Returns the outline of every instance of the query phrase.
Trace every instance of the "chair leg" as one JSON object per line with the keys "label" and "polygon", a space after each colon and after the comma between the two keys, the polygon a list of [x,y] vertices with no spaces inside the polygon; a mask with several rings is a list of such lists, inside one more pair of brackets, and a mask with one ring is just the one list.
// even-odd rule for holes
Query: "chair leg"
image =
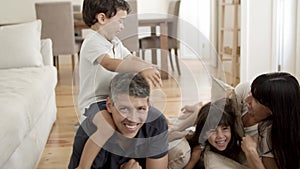
{"label": "chair leg", "polygon": [[73,54],[71,55],[72,63],[72,73],[74,71],[75,63],[75,55]]}
{"label": "chair leg", "polygon": [[180,67],[179,63],[178,54],[178,49],[174,49],[175,57],[175,59],[177,67],[178,74],[181,75]]}
{"label": "chair leg", "polygon": [[157,53],[156,49],[151,49],[152,60],[152,64],[155,64],[156,66],[157,62]]}
{"label": "chair leg", "polygon": [[171,49],[169,49],[169,58],[172,70],[173,71],[174,71],[174,67],[172,59],[172,56]]}
{"label": "chair leg", "polygon": [[53,59],[54,66],[56,67],[58,73],[59,71],[59,60],[58,56],[54,56]]}
{"label": "chair leg", "polygon": [[142,60],[145,60],[145,50],[143,48],[141,51],[141,56]]}
{"label": "chair leg", "polygon": [[78,58],[78,62],[79,64],[80,56],[80,52],[79,50],[77,54]]}
{"label": "chair leg", "polygon": [[139,50],[135,52],[135,56],[139,57],[139,53],[140,55],[139,51]]}
{"label": "chair leg", "polygon": [[53,56],[53,64],[56,68],[56,58],[57,57]]}

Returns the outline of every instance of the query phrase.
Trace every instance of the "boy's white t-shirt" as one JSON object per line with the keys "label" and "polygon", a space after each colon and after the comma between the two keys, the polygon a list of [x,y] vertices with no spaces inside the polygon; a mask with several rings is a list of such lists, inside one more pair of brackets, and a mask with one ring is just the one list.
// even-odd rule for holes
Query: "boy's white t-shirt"
{"label": "boy's white t-shirt", "polygon": [[101,101],[106,99],[109,93],[109,87],[111,80],[116,74],[116,72],[112,72],[107,70],[96,62],[97,58],[102,56],[103,54],[107,54],[113,58],[123,59],[131,53],[127,48],[123,46],[122,42],[116,37],[110,42],[104,37],[95,31],[92,31],[89,35],[84,41],[82,45],[80,53],[79,70],[79,87],[78,105],[80,116],[84,114],[86,108],[87,108],[93,103]]}

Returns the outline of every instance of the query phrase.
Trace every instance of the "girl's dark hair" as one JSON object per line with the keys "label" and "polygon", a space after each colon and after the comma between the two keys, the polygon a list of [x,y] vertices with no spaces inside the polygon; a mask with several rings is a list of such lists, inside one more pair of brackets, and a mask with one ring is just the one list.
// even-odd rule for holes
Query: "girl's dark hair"
{"label": "girl's dark hair", "polygon": [[107,18],[110,18],[116,15],[118,9],[119,10],[124,10],[128,12],[126,13],[130,13],[130,8],[129,3],[123,0],[84,0],[83,5],[82,13],[83,19],[86,25],[87,25],[90,27],[96,23],[97,23],[96,15],[100,13],[104,13]]}
{"label": "girl's dark hair", "polygon": [[[196,130],[192,135],[187,137],[187,141],[188,140],[191,147],[192,148],[199,145],[199,139],[203,139],[201,133],[202,132],[206,133],[210,129],[215,128],[218,126],[230,126],[231,130],[231,139],[225,151],[220,152],[212,146],[210,146],[212,151],[216,152],[232,159],[238,161],[238,156],[241,151],[240,144],[241,138],[236,130],[235,123],[237,118],[236,114],[238,113],[234,103],[232,99],[228,98],[224,98],[216,101],[207,103],[199,110],[198,115],[196,122]],[[206,125],[210,126],[208,129],[204,129],[204,125]],[[210,145],[206,138],[205,140],[205,144]],[[203,132],[202,130],[207,130]],[[222,118],[215,117],[217,116]]]}
{"label": "girl's dark hair", "polygon": [[295,77],[288,73],[284,72],[277,72],[273,73],[263,74],[257,77],[253,82],[251,86],[251,91],[252,95],[258,102],[267,107],[271,110],[272,114],[267,118],[262,121],[259,125],[259,136],[262,137],[262,131],[266,129],[266,127],[271,126],[271,130],[266,139],[269,147],[274,155],[275,160],[279,169],[298,169],[300,166],[299,160],[300,154],[300,93],[299,84]]}

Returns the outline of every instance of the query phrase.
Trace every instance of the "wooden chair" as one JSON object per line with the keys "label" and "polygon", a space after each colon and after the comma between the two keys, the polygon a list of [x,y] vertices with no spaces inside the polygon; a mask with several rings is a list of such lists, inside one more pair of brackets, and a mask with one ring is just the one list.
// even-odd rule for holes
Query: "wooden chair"
{"label": "wooden chair", "polygon": [[75,44],[74,22],[73,15],[73,7],[71,2],[40,2],[35,4],[36,17],[42,21],[42,27],[41,38],[48,38],[52,39],[53,45],[54,64],[59,71],[59,55],[71,55],[72,61],[72,70],[74,70],[75,62],[74,58],[80,50],[80,46]]}
{"label": "wooden chair", "polygon": [[[178,53],[179,43],[177,39],[177,35],[178,25],[177,27],[178,22],[178,18],[180,5],[180,1],[170,1],[168,9],[168,14],[174,16],[175,19],[174,22],[168,24],[168,43],[169,57],[172,70],[174,71],[174,67],[172,57],[172,52],[171,54],[172,48],[174,51],[178,74],[181,75],[180,67],[178,57]],[[144,60],[145,55],[145,51],[146,49],[150,49],[152,50],[152,54],[157,51],[155,50],[160,48],[160,36],[155,35],[151,34],[151,36],[140,38],[139,41],[140,50],[142,50],[141,55]]]}
{"label": "wooden chair", "polygon": [[133,53],[135,52],[137,56],[138,54],[139,56],[139,49],[138,30],[138,26],[137,7],[137,1],[135,0],[130,0],[126,1],[128,2],[131,8],[131,12],[129,14],[126,18],[124,24],[125,28],[117,35],[122,42],[125,47]]}

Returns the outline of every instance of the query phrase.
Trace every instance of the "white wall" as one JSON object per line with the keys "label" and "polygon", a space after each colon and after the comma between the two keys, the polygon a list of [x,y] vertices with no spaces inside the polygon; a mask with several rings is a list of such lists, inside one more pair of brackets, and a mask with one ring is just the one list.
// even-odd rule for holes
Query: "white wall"
{"label": "white wall", "polygon": [[300,4],[298,1],[297,7],[298,11],[297,9],[297,35],[296,50],[296,62],[295,62],[297,66],[296,67],[296,76],[298,79],[299,82],[300,80],[300,65],[299,67],[300,63]]}
{"label": "white wall", "polygon": [[138,4],[138,13],[142,14],[143,13],[167,13],[168,6],[168,2],[172,0],[137,0]]}
{"label": "white wall", "polygon": [[272,0],[244,0],[241,4],[241,64],[240,77],[241,82],[250,81],[258,75],[262,73],[272,71],[272,64],[273,60],[272,55]]}
{"label": "white wall", "polygon": [[0,24],[9,23],[15,23],[33,20],[33,14],[34,10],[32,0],[1,0],[0,3]]}
{"label": "white wall", "polygon": [[181,51],[181,56],[184,58],[201,58],[209,55],[210,43],[210,0],[181,0],[180,9],[180,13],[179,17],[181,21],[179,25],[179,31],[180,29],[179,38],[182,43],[180,47]]}
{"label": "white wall", "polygon": [[[241,4],[242,6],[241,10],[242,14],[241,23],[242,21],[241,30],[242,34],[241,41],[241,82],[250,81],[259,74],[274,71],[285,71],[294,75],[300,80],[300,69],[299,67],[300,63],[299,55],[300,41],[299,37],[300,31],[299,18],[300,20],[300,5],[298,0],[263,0],[265,1],[257,0],[244,0]],[[279,64],[282,69],[277,69]]]}
{"label": "white wall", "polygon": [[25,22],[34,20],[35,18],[36,20],[35,12],[35,8],[34,6],[35,2],[40,2],[59,1],[72,1],[74,5],[75,4],[81,4],[81,0],[0,0],[0,24],[13,23]]}
{"label": "white wall", "polygon": [[[83,0],[0,0],[0,24],[10,23],[14,23],[30,21],[36,19],[35,14],[34,3],[37,2],[61,1],[72,1],[74,5],[75,4],[82,4]],[[169,0],[138,0],[138,13],[167,13],[167,8]]]}
{"label": "white wall", "polygon": [[297,39],[297,4],[298,0],[285,0],[283,6],[284,15],[283,16],[284,21],[282,26],[283,28],[283,40],[282,38],[283,44],[283,55],[281,65],[282,63],[282,70],[287,71],[293,74],[297,73],[296,72],[296,57],[297,57],[296,53],[297,47],[296,49]]}

